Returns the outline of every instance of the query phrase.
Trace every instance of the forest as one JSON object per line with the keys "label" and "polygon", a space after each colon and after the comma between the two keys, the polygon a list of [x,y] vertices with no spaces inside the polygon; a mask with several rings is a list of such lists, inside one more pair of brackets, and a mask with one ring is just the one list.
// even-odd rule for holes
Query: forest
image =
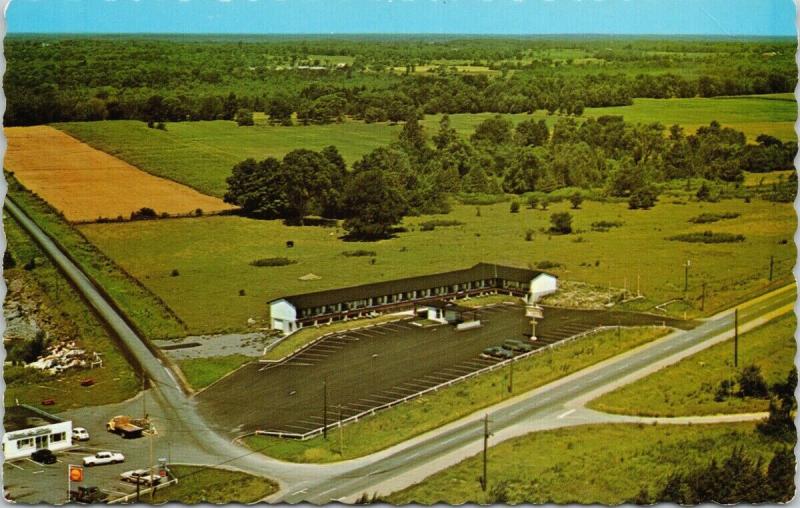
{"label": "forest", "polygon": [[581,116],[585,107],[629,105],[633,98],[707,97],[789,92],[795,87],[794,41],[783,38],[725,38],[515,37],[308,36],[303,38],[268,36],[17,36],[6,38],[7,71],[3,82],[7,99],[6,125],[28,125],[62,121],[136,119],[150,122],[235,119],[240,111],[266,113],[275,124],[336,122],[348,117],[374,122],[405,120],[411,113],[517,113],[541,110]]}

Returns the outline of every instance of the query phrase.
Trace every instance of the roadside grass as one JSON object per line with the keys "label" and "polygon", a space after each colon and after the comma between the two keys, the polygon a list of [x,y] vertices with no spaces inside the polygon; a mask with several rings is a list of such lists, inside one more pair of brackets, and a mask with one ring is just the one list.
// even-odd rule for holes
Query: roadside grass
{"label": "roadside grass", "polygon": [[204,358],[194,358],[175,361],[191,386],[196,390],[204,388],[223,377],[230,372],[255,359],[253,357],[240,354],[234,354],[232,355],[220,356]]}
{"label": "roadside grass", "polygon": [[[17,401],[55,412],[81,407],[119,402],[134,396],[137,392],[139,384],[136,374],[126,359],[121,349],[108,333],[91,310],[52,263],[12,218],[6,216],[4,220],[5,233],[9,251],[17,262],[16,267],[5,270],[4,277],[8,284],[21,283],[27,292],[36,297],[40,312],[48,314],[48,320],[60,330],[75,336],[80,347],[90,352],[99,352],[104,366],[90,370],[78,369],[50,379],[38,379],[35,375],[26,381],[24,377],[10,384],[6,377],[5,405],[13,405]],[[96,384],[89,387],[80,387],[80,379],[93,378]],[[32,259],[36,260],[36,267],[28,271],[22,267]],[[40,403],[46,399],[54,399],[55,405],[44,407]],[[22,367],[6,367],[6,376],[10,369],[22,369]],[[43,314],[35,318],[41,323],[45,318]],[[52,336],[56,341],[64,337]]]}
{"label": "roadside grass", "polygon": [[[711,459],[723,460],[730,455],[734,447],[743,446],[746,456],[763,458],[766,464],[782,444],[767,439],[756,432],[754,423],[682,425],[607,424],[583,426],[538,432],[512,439],[491,447],[488,454],[488,490],[482,493],[478,480],[482,473],[482,458],[479,454],[431,476],[418,484],[380,499],[392,505],[420,504],[429,505],[438,503],[456,505],[465,503],[488,504],[579,504],[618,505],[634,500],[642,488],[654,496],[662,489],[671,473],[706,466]],[[500,500],[498,494],[504,494],[508,499]]]}
{"label": "roadside grass", "polygon": [[294,333],[280,342],[273,348],[268,351],[262,358],[266,360],[279,360],[290,354],[299,348],[317,339],[327,333],[343,331],[359,327],[378,324],[403,318],[405,316],[400,316],[396,314],[389,314],[371,318],[343,321],[339,321],[329,324],[323,324],[316,327],[306,327]]}
{"label": "roadside grass", "polygon": [[[281,460],[293,462],[324,463],[357,458],[386,448],[441,426],[508,398],[509,369],[499,369],[470,379],[386,410],[343,427],[343,450],[339,448],[338,429],[332,429],[327,441],[320,436],[303,441],[255,435],[242,439],[251,449]],[[513,377],[514,394],[521,394],[633,348],[652,341],[666,333],[668,329],[656,328],[624,328],[617,331],[602,331],[515,362]]]}
{"label": "roadside grass", "polygon": [[14,198],[16,204],[26,212],[41,229],[63,246],[88,274],[96,280],[136,325],[146,337],[152,339],[178,337],[186,335],[186,327],[158,296],[154,295],[143,285],[108,257],[46,203],[20,185],[12,175],[6,174],[9,195]]}
{"label": "roadside grass", "polygon": [[[278,491],[277,483],[269,479],[256,476],[241,472],[217,468],[181,465],[170,465],[170,470],[179,480],[177,485],[171,485],[155,492],[154,504],[172,503],[189,504],[228,504],[233,503],[252,504]],[[150,502],[149,493],[142,496],[145,502]]]}
{"label": "roadside grass", "polygon": [[[349,165],[374,148],[389,144],[396,139],[402,127],[383,122],[368,124],[361,121],[347,120],[338,124],[286,127],[261,124],[250,127],[238,127],[234,121],[212,121],[168,123],[166,131],[147,128],[146,123],[137,121],[109,121],[58,123],[52,125],[95,147],[153,174],[183,183],[213,196],[222,197],[226,189],[225,180],[236,163],[250,157],[260,160],[270,156],[281,157],[293,149],[306,148],[318,150],[329,145],[336,145]],[[794,126],[796,107],[794,101],[778,100],[771,95],[740,98],[635,99],[632,106],[601,108],[586,108],[583,116],[621,115],[631,122],[660,122],[667,127],[676,123],[682,125],[689,134],[713,120],[743,131],[752,142],[761,133],[770,134],[784,140],[795,140]],[[494,115],[490,113],[450,115],[452,125],[462,136],[470,136],[477,124]],[[551,127],[559,117],[540,110],[531,115],[525,114],[505,115],[515,123],[527,119],[545,119]],[[436,133],[441,115],[427,115],[423,122],[428,135]]]}
{"label": "roadside grass", "polygon": [[[715,393],[722,380],[736,380],[738,370],[733,368],[733,339],[709,348],[633,383],[606,394],[587,405],[593,409],[614,413],[631,414],[645,416],[675,416],[706,415],[768,411],[768,399],[742,398],[732,396],[720,401],[715,401]],[[769,385],[779,381],[783,382],[794,364],[796,345],[794,337],[797,322],[794,314],[790,313],[740,336],[739,345],[739,368],[754,364],[760,367],[762,374]]]}
{"label": "roadside grass", "polygon": [[771,185],[778,182],[782,179],[786,182],[793,172],[791,169],[786,171],[775,171],[764,173],[758,173],[744,172],[744,180],[743,185],[746,187],[752,187],[761,188],[762,186]]}
{"label": "roadside grass", "polygon": [[[375,242],[344,242],[342,229],[310,226],[287,226],[280,222],[229,216],[202,217],[193,219],[81,225],[78,229],[114,261],[167,303],[195,334],[245,330],[250,317],[260,326],[268,326],[268,301],[284,296],[465,268],[482,261],[530,268],[545,260],[556,261],[564,266],[552,270],[558,277],[603,287],[636,288],[637,284],[645,297],[622,307],[652,312],[655,305],[684,297],[684,264],[691,259],[687,303],[667,307],[676,317],[705,315],[743,300],[768,286],[770,255],[775,257],[774,285],[790,281],[796,253],[792,237],[797,223],[792,204],[780,204],[754,199],[750,204],[738,199],[713,203],[689,202],[677,205],[665,199],[651,210],[629,210],[626,203],[585,201],[580,210],[571,210],[568,202],[553,204],[548,211],[525,209],[511,215],[506,203],[480,206],[480,217],[474,205],[456,205],[447,217],[465,224],[429,232],[419,231],[420,224],[437,217],[427,216],[404,218],[405,230],[393,238]],[[676,234],[705,231],[706,226],[687,222],[701,213],[739,212],[739,218],[718,222],[714,231],[745,235],[745,242],[733,244],[674,243],[665,239]],[[552,212],[571,212],[575,233],[565,236],[539,232],[548,229]],[[252,259],[286,256],[288,240],[295,242],[291,254],[298,263],[266,270],[250,266]],[[604,232],[591,231],[591,224],[601,220],[623,222],[623,226]],[[341,255],[342,250],[374,250],[375,257],[349,257]],[[525,241],[526,230],[538,231],[534,241]],[[704,309],[700,311],[703,282],[707,285]],[[299,280],[309,272],[320,276],[320,280]],[[175,268],[181,276],[170,276]]]}

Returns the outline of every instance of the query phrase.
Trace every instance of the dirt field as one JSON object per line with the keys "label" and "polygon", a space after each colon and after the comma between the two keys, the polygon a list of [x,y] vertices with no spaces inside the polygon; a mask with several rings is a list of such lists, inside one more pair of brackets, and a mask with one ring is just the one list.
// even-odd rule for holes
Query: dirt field
{"label": "dirt field", "polygon": [[110,155],[97,150],[49,126],[5,128],[8,148],[5,160],[5,169],[14,172],[21,183],[46,200],[73,222],[95,221],[99,218],[129,217],[130,213],[144,207],[153,208],[157,213],[188,214],[199,208],[207,214],[233,208],[219,199],[202,194],[195,190],[172,181],[156,177]]}

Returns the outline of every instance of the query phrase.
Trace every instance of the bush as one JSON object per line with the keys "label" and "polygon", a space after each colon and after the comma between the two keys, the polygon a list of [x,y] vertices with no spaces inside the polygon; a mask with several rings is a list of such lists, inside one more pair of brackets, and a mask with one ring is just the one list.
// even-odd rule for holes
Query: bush
{"label": "bush", "polygon": [[372,257],[376,256],[376,252],[367,250],[360,249],[358,250],[345,251],[341,254],[347,257],[359,257],[368,256]]}
{"label": "bush", "polygon": [[438,227],[446,227],[459,226],[464,224],[463,222],[456,220],[434,219],[436,220],[432,220],[420,223],[420,231],[431,231]]}
{"label": "bush", "polygon": [[596,221],[591,224],[591,230],[598,232],[606,232],[615,227],[620,227],[624,224],[620,221]]}
{"label": "bush", "polygon": [[568,212],[559,212],[551,214],[550,220],[552,225],[549,230],[550,232],[560,234],[568,234],[572,232],[572,215]]}
{"label": "bush", "polygon": [[679,241],[691,243],[705,243],[709,244],[720,243],[735,243],[745,241],[745,237],[741,234],[723,233],[715,233],[711,231],[705,231],[701,233],[690,233],[672,236],[667,238],[668,240],[675,241]]}
{"label": "bush", "polygon": [[579,193],[574,193],[569,199],[571,203],[573,209],[580,209],[582,203],[584,200],[584,196]]}
{"label": "bush", "polygon": [[239,297],[240,296],[244,296],[246,295],[246,291],[244,289],[240,289],[238,292]]}
{"label": "bush", "polygon": [[283,257],[274,257],[272,258],[266,258],[255,260],[250,262],[250,265],[257,267],[265,267],[284,266],[294,264],[298,262],[295,260]]}
{"label": "bush", "polygon": [[768,389],[767,384],[762,375],[760,369],[757,365],[749,365],[740,372],[738,381],[739,385],[739,395],[745,397],[766,398],[768,394]]}
{"label": "bush", "polygon": [[197,217],[203,216],[204,212],[202,208],[197,208],[194,213]]}
{"label": "bush", "polygon": [[8,269],[13,268],[16,266],[16,262],[9,250],[4,251],[3,260],[3,269]]}
{"label": "bush", "polygon": [[545,260],[537,263],[536,266],[537,269],[544,270],[559,268],[563,267],[563,264],[556,262]]}
{"label": "bush", "polygon": [[630,197],[628,204],[630,209],[648,209],[654,206],[658,198],[656,191],[650,187],[641,187],[633,192]]}
{"label": "bush", "polygon": [[153,209],[148,207],[142,207],[137,211],[130,213],[130,220],[149,220],[156,219],[158,216],[157,212]]}
{"label": "bush", "polygon": [[528,229],[525,234],[525,241],[532,241],[534,236],[534,230],[532,229]]}
{"label": "bush", "polygon": [[164,131],[166,131],[166,126],[164,122],[158,122],[156,125],[156,129]]}
{"label": "bush", "polygon": [[250,126],[254,125],[253,111],[243,108],[238,110],[235,116],[235,120],[239,126]]}
{"label": "bush", "polygon": [[508,198],[503,194],[468,193],[470,194],[460,194],[456,197],[462,204],[469,205],[490,205],[505,202]]}
{"label": "bush", "polygon": [[170,274],[172,277],[176,277],[180,275],[178,269],[173,269]]}
{"label": "bush", "polygon": [[36,262],[35,258],[31,258],[23,267],[26,271],[30,271],[36,268]]}
{"label": "bush", "polygon": [[703,213],[700,215],[690,218],[689,222],[700,224],[711,223],[726,219],[732,219],[737,218],[741,215],[739,213],[731,212],[724,212],[722,213]]}
{"label": "bush", "polygon": [[528,208],[532,209],[536,209],[538,206],[539,200],[537,196],[533,195],[529,196],[528,195],[527,202]]}
{"label": "bush", "polygon": [[518,213],[520,208],[520,205],[518,201],[512,201],[510,205],[510,212],[513,213]]}

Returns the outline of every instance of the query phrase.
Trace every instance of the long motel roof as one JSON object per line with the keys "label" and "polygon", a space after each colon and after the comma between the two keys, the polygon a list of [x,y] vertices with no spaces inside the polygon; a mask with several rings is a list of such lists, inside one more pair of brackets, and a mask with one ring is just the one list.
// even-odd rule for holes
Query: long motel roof
{"label": "long motel roof", "polygon": [[537,276],[546,272],[494,264],[484,263],[479,263],[470,268],[433,274],[405,278],[356,286],[314,292],[278,298],[272,301],[286,300],[296,308],[311,308],[370,298],[459,284],[472,281],[494,279],[501,279],[526,284]]}

